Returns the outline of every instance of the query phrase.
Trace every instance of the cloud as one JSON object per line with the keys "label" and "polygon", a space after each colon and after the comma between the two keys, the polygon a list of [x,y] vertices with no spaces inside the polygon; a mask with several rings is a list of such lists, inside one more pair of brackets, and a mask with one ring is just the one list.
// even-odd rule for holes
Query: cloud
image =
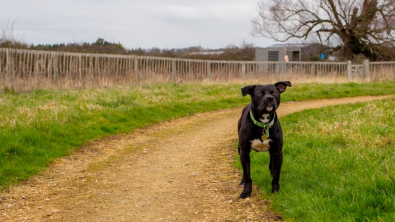
{"label": "cloud", "polygon": [[139,47],[146,48],[156,47],[163,48],[180,48],[199,45],[204,47],[215,48],[224,47],[229,44],[241,44],[243,40],[254,43],[260,41],[250,36],[251,27],[251,19],[256,16],[256,0],[201,0],[197,1],[185,0],[68,0],[20,0],[16,1],[6,0],[0,0],[8,2],[0,7],[0,21],[17,20],[16,26],[22,30],[26,42],[35,44],[42,43],[67,43],[75,41],[93,42],[100,37],[109,41],[120,42],[128,48],[135,48]]}

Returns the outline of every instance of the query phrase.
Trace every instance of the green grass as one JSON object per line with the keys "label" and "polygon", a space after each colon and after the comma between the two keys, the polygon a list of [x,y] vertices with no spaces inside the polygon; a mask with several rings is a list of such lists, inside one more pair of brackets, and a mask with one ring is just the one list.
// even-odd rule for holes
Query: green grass
{"label": "green grass", "polygon": [[[155,123],[201,112],[230,108],[244,105],[249,102],[249,98],[241,96],[240,88],[245,84],[157,84],[120,88],[95,88],[83,90],[60,90],[52,91],[38,90],[27,93],[20,93],[4,92],[0,96],[0,190],[24,180],[43,169],[56,159],[70,154],[88,141],[117,133],[127,133],[139,128]],[[283,101],[315,99],[350,96],[395,94],[395,82],[384,82],[386,83],[342,84],[300,84],[288,89],[284,94]]]}
{"label": "green grass", "polygon": [[394,221],[395,217],[395,98],[390,98],[380,101],[350,105],[335,106],[319,109],[308,110],[283,117],[281,121],[284,134],[284,161],[280,183],[282,187],[279,193],[271,195],[271,180],[268,168],[269,159],[266,153],[252,153],[252,176],[255,183],[262,188],[263,192],[273,200],[272,206],[274,210],[280,212],[286,220],[294,221]]}
{"label": "green grass", "polygon": [[359,96],[374,95],[382,95],[393,94],[395,93],[395,89],[393,88],[394,82],[373,82],[365,84],[356,83],[334,84],[320,84],[316,83],[296,85],[296,87],[288,88],[286,92],[282,94],[282,101],[299,101],[317,99],[338,98]]}

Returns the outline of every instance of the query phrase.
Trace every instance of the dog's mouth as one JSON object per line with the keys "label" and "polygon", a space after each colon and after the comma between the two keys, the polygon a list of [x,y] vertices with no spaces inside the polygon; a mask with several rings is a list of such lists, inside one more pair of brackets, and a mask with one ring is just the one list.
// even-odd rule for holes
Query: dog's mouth
{"label": "dog's mouth", "polygon": [[264,105],[257,109],[259,110],[259,111],[264,113],[269,112],[273,112],[271,111],[275,110],[275,105],[273,104],[266,104],[264,107]]}
{"label": "dog's mouth", "polygon": [[275,101],[263,101],[258,107],[257,105],[257,110],[261,112],[262,113],[270,113],[277,109],[277,105]]}

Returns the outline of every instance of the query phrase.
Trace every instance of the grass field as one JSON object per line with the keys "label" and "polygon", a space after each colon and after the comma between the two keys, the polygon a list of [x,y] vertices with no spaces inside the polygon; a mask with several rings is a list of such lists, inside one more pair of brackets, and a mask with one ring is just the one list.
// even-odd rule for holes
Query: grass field
{"label": "grass field", "polygon": [[280,182],[282,186],[281,192],[271,196],[271,180],[268,168],[269,161],[268,154],[252,152],[252,175],[255,183],[262,188],[263,192],[273,200],[272,206],[274,210],[280,212],[286,220],[294,221],[395,221],[395,101],[393,97],[385,100],[359,104],[336,106],[320,109],[308,110],[283,117],[281,121],[284,134],[284,161]]}
{"label": "grass field", "polygon": [[[6,189],[10,185],[26,179],[48,166],[55,159],[69,154],[88,141],[113,134],[130,132],[134,130],[151,124],[200,112],[230,108],[246,104],[250,100],[241,96],[240,88],[245,84],[157,84],[119,88],[94,88],[83,90],[66,90],[48,91],[38,90],[27,93],[0,93],[0,190]],[[287,90],[282,101],[290,101],[350,96],[372,95],[395,94],[395,82],[386,82],[384,83],[371,83],[321,84],[299,84]]]}

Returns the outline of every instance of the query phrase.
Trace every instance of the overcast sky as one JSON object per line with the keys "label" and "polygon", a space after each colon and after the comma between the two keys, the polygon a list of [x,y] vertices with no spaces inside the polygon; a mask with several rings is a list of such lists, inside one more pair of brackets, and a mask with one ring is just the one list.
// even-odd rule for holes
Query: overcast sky
{"label": "overcast sky", "polygon": [[244,41],[262,47],[274,44],[272,40],[264,38],[253,38],[250,33],[252,28],[251,20],[258,15],[257,9],[259,0],[0,0],[0,23],[2,30],[10,23],[14,22],[14,35],[28,44],[41,44],[94,42],[99,37],[111,42],[121,43],[127,48],[148,48],[157,47],[162,49],[183,48],[194,46],[213,49],[222,48],[230,44],[240,46]]}

